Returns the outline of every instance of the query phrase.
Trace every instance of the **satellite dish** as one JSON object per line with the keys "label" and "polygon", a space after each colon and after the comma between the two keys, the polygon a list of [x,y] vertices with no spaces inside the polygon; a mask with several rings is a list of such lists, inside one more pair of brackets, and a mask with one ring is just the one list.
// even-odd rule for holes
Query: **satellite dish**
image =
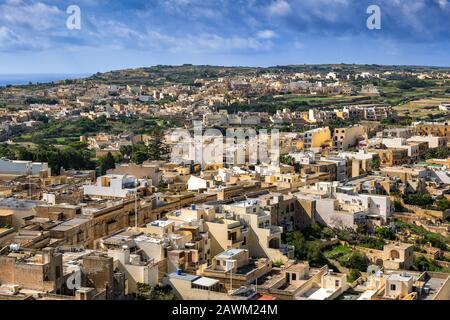
{"label": "satellite dish", "polygon": [[377,265],[369,265],[367,269],[367,272],[368,276],[374,276],[378,274],[381,270],[379,266]]}

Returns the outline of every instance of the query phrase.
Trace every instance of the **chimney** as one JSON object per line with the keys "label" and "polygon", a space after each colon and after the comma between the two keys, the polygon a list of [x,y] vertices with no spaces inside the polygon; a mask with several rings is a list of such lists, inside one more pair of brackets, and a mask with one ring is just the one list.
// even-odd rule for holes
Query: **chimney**
{"label": "chimney", "polygon": [[54,249],[49,247],[47,247],[42,250],[43,262],[45,264],[50,263],[52,261],[54,252]]}

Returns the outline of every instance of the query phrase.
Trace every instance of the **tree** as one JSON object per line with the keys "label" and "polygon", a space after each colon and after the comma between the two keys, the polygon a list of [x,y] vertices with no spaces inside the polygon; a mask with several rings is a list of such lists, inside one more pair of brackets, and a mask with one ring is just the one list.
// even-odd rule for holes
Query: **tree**
{"label": "tree", "polygon": [[288,233],[286,239],[287,239],[287,243],[294,246],[294,252],[295,256],[299,259],[303,258],[305,250],[306,245],[306,241],[302,233],[298,232],[299,231],[296,231]]}
{"label": "tree", "polygon": [[138,282],[137,285],[137,299],[140,300],[149,300],[150,296],[150,292],[151,288],[149,284],[141,283]]}
{"label": "tree", "polygon": [[347,276],[347,280],[349,283],[353,283],[355,281],[361,276],[361,272],[360,271],[355,269],[351,269],[349,275]]}
{"label": "tree", "polygon": [[431,209],[440,211],[444,211],[448,209],[450,209],[450,202],[447,198],[443,197],[436,200],[435,203]]}
{"label": "tree", "polygon": [[289,232],[286,237],[287,243],[294,246],[294,253],[295,257],[299,260],[307,260],[314,266],[323,266],[326,262],[325,258],[322,251],[322,244],[320,240],[306,241],[302,233],[297,231]]}
{"label": "tree", "polygon": [[341,265],[347,268],[354,269],[361,271],[365,271],[366,270],[368,265],[367,262],[367,257],[362,253],[358,252],[354,252],[349,255],[343,257],[338,261],[342,264]]}
{"label": "tree", "polygon": [[88,170],[95,169],[95,163],[91,161],[90,151],[85,148],[81,148],[76,149],[70,146],[62,148],[58,148],[53,145],[44,144],[40,144],[37,148],[29,149],[33,156],[33,161],[42,162],[48,162],[53,174],[60,174],[60,168],[80,170]]}
{"label": "tree", "polygon": [[292,166],[294,166],[296,162],[294,158],[292,156],[286,155],[280,155],[280,160],[279,158],[280,163]]}
{"label": "tree", "polygon": [[141,151],[137,151],[133,153],[131,158],[132,162],[136,163],[137,164],[141,164],[145,161],[148,160],[148,153],[146,152]]}
{"label": "tree", "polygon": [[307,240],[312,240],[321,239],[322,237],[322,227],[317,223],[316,223],[309,226],[302,231],[302,233]]}
{"label": "tree", "polygon": [[335,236],[335,232],[330,228],[329,227],[325,227],[322,231],[322,234],[323,238],[328,239],[329,239]]}
{"label": "tree", "polygon": [[432,158],[439,159],[447,159],[450,154],[450,149],[445,147],[441,147],[433,150],[429,150],[425,155],[425,159],[434,159]]}
{"label": "tree", "polygon": [[319,263],[324,260],[324,257],[322,251],[322,245],[320,242],[316,241],[311,241],[306,243],[306,257],[308,261],[312,261],[314,263]]}
{"label": "tree", "polygon": [[381,227],[377,227],[374,233],[381,237],[388,240],[395,240],[396,237],[394,232],[388,227],[387,226],[383,226]]}
{"label": "tree", "polygon": [[162,286],[156,285],[158,286],[153,287],[150,293],[150,300],[177,300],[176,296],[172,290],[173,289],[169,286]]}
{"label": "tree", "polygon": [[375,170],[379,170],[380,168],[380,161],[377,157],[376,159],[373,159],[372,162],[372,169]]}
{"label": "tree", "polygon": [[432,198],[429,194],[415,193],[416,194],[411,194],[407,195],[404,197],[404,201],[406,204],[420,206],[420,207],[424,207],[432,204],[433,203],[433,199]]}
{"label": "tree", "polygon": [[130,158],[132,153],[133,153],[133,146],[131,145],[122,145],[119,150],[123,157],[126,158]]}
{"label": "tree", "polygon": [[414,270],[423,272],[424,271],[440,271],[440,267],[436,265],[434,261],[427,259],[425,256],[421,255],[417,257],[415,257],[413,262],[412,269]]}
{"label": "tree", "polygon": [[381,250],[384,248],[385,242],[382,238],[368,236],[366,235],[358,235],[358,237],[357,242],[362,246],[374,249]]}
{"label": "tree", "polygon": [[155,131],[154,129],[152,136],[148,145],[148,155],[150,160],[155,160],[159,161],[159,160],[163,159],[163,157],[169,153],[168,147],[167,146],[164,142],[164,132],[160,129],[156,129]]}
{"label": "tree", "polygon": [[99,170],[101,175],[105,175],[106,174],[108,170],[113,169],[115,168],[115,164],[116,162],[111,152],[108,152],[106,156],[100,157],[98,160],[99,166]]}

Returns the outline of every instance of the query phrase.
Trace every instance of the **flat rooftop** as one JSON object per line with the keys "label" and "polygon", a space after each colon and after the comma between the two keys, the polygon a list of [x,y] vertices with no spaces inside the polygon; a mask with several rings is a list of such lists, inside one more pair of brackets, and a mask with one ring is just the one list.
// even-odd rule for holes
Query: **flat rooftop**
{"label": "flat rooftop", "polygon": [[201,277],[197,275],[188,274],[184,273],[179,274],[174,272],[174,273],[169,274],[169,278],[173,278],[188,281],[193,282]]}
{"label": "flat rooftop", "polygon": [[163,228],[174,223],[173,221],[169,220],[156,220],[151,222],[146,226],[158,227]]}
{"label": "flat rooftop", "polygon": [[79,226],[89,221],[89,219],[78,218],[74,218],[74,219],[69,220],[58,225],[51,229],[51,230],[56,231],[66,231]]}
{"label": "flat rooftop", "polygon": [[237,255],[245,251],[245,249],[229,249],[217,255],[216,258],[221,259],[229,259],[236,255]]}
{"label": "flat rooftop", "polygon": [[219,283],[219,280],[214,279],[206,277],[201,277],[192,282],[194,283],[193,284],[204,287],[211,287]]}
{"label": "flat rooftop", "polygon": [[259,199],[251,199],[249,200],[237,202],[230,204],[231,207],[251,207],[259,204],[260,203]]}
{"label": "flat rooftop", "polygon": [[104,243],[109,244],[117,245],[121,245],[134,239],[140,237],[138,236],[143,236],[143,233],[138,231],[131,230],[127,230],[114,234],[115,235],[108,236],[103,239]]}

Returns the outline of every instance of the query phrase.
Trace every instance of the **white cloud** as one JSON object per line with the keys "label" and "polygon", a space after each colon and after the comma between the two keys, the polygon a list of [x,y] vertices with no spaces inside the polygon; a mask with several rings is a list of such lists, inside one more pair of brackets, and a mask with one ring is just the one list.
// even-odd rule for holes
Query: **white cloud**
{"label": "white cloud", "polygon": [[148,35],[148,40],[157,48],[165,50],[166,49],[173,53],[187,52],[194,53],[217,51],[223,52],[233,50],[248,50],[263,51],[271,48],[271,43],[265,41],[261,41],[251,37],[243,37],[237,36],[225,37],[214,34],[207,34],[180,36],[173,36],[156,32],[150,32]]}
{"label": "white cloud", "polygon": [[12,36],[13,38],[13,33],[9,28],[2,26],[0,26],[0,42],[11,40]]}
{"label": "white cloud", "polygon": [[443,9],[447,8],[448,2],[447,0],[437,0],[438,4],[441,9]]}
{"label": "white cloud", "polygon": [[267,9],[269,14],[274,15],[281,16],[286,14],[290,12],[291,8],[290,4],[284,0],[276,0],[269,5]]}
{"label": "white cloud", "polygon": [[257,33],[258,38],[265,39],[271,39],[277,36],[275,32],[271,30],[262,30]]}
{"label": "white cloud", "polygon": [[[59,18],[63,17],[64,13],[55,6],[46,5],[44,2],[27,2],[19,0],[10,0],[1,5],[0,3],[1,20],[0,22],[6,23],[13,26],[25,26],[33,30],[42,31],[50,29],[56,26],[56,24]],[[61,27],[65,27],[63,23]]]}

